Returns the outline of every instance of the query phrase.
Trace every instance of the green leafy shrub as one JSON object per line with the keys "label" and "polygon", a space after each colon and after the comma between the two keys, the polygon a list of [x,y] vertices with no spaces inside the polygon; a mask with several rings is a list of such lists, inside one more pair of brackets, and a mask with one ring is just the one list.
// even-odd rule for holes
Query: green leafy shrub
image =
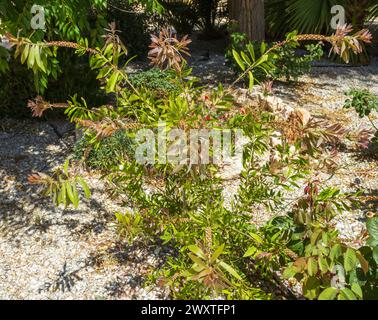
{"label": "green leafy shrub", "polygon": [[[112,196],[119,196],[125,206],[134,208],[124,215],[116,214],[118,232],[129,242],[142,239],[165,245],[170,248],[165,264],[154,272],[149,281],[167,289],[171,298],[190,299],[226,298],[231,299],[255,299],[288,298],[288,293],[283,289],[287,278],[300,284],[304,295],[309,299],[326,298],[362,299],[370,293],[375,284],[376,266],[370,259],[376,260],[376,222],[369,223],[370,238],[367,245],[370,249],[366,254],[345,244],[339,239],[333,219],[337,214],[355,208],[361,193],[346,194],[335,188],[322,188],[322,181],[312,179],[323,167],[332,175],[336,170],[329,164],[333,154],[326,154],[327,146],[340,144],[344,131],[338,126],[303,119],[296,111],[285,121],[265,110],[263,104],[239,106],[231,92],[220,85],[216,88],[205,88],[197,86],[180,52],[187,52],[188,39],[172,40],[170,33],[161,33],[154,41],[155,53],[168,52],[173,54],[154,54],[152,63],[163,68],[171,66],[179,90],[171,92],[163,99],[141,85],[138,89],[133,85],[124,62],[128,51],[120,42],[113,27],[108,36],[106,46],[100,49],[90,49],[87,43],[64,43],[59,45],[74,47],[78,55],[91,52],[90,67],[97,73],[105,92],[115,94],[116,106],[105,105],[98,108],[88,108],[86,102],[73,97],[66,107],[66,115],[82,131],[85,138],[77,148],[77,157],[102,169]],[[136,161],[130,138],[141,128],[157,132],[160,120],[166,123],[165,132],[172,133],[178,127],[189,133],[192,129],[239,129],[249,140],[243,148],[239,186],[232,199],[227,199],[221,165],[205,164],[201,156],[196,164],[188,160],[175,163],[160,163],[152,161],[146,165]],[[267,70],[272,49],[260,46],[261,54],[258,59],[251,43],[247,48],[248,54],[232,51],[236,62],[253,84],[255,69]],[[70,198],[71,189],[67,189],[66,181],[80,182],[66,173],[55,179],[37,175],[30,181],[44,186],[48,195],[62,194],[60,186],[64,185]],[[276,215],[285,215],[260,226],[253,222],[253,213],[268,211]],[[39,115],[53,106],[40,99],[29,106]],[[18,44],[21,56],[26,46],[40,46],[17,38],[10,39]],[[302,197],[295,193],[293,204],[292,192],[301,188],[299,181],[306,181]],[[183,140],[165,141],[175,148]],[[273,133],[279,134],[280,143],[272,143]],[[348,46],[338,37],[336,43],[346,50]],[[286,41],[299,41],[301,35],[293,35]],[[209,156],[215,156],[215,146],[209,146]],[[76,192],[71,194],[74,206],[78,200]],[[362,273],[367,278],[353,277],[353,273]],[[159,155],[155,154],[151,160],[158,160]],[[279,287],[281,295],[276,293]],[[318,158],[326,155],[324,160]]]}
{"label": "green leafy shrub", "polygon": [[247,62],[255,62],[259,66],[255,71],[254,78],[258,83],[266,79],[280,79],[284,78],[287,82],[292,79],[296,81],[300,76],[311,71],[311,64],[322,57],[324,53],[321,44],[312,45],[305,45],[306,53],[300,56],[295,49],[300,45],[294,42],[290,42],[284,45],[277,47],[267,58],[261,65],[256,62],[271,48],[275,46],[274,42],[270,47],[264,43],[248,42],[245,34],[233,33],[231,36],[231,44],[226,53],[226,62],[233,67],[235,71],[239,72],[241,66],[236,63],[234,57],[235,53],[242,55],[237,59],[244,65],[243,57],[247,59]]}
{"label": "green leafy shrub", "polygon": [[305,74],[309,74],[311,71],[311,66],[314,61],[320,60],[324,53],[321,44],[311,44],[305,46],[306,53],[302,55],[298,55],[294,47],[290,46],[286,46],[280,47],[277,51],[277,60],[273,63],[275,64],[275,68],[272,73],[272,78],[275,79],[285,78],[287,82],[292,79],[295,81],[297,81],[299,77]]}
{"label": "green leafy shrub", "polygon": [[118,131],[111,136],[106,138],[99,142],[97,146],[92,148],[90,142],[84,137],[77,141],[74,150],[74,158],[79,161],[85,157],[85,161],[88,166],[95,169],[109,169],[110,167],[117,166],[129,156],[127,155],[133,154],[132,141],[126,132],[122,131]]}
{"label": "green leafy shrub", "polygon": [[346,93],[348,97],[344,105],[344,108],[349,109],[354,109],[358,114],[360,118],[370,115],[372,111],[378,111],[378,97],[371,93],[369,90],[365,89],[361,90],[357,89],[352,89]]}
{"label": "green leafy shrub", "polygon": [[[371,141],[374,143],[378,143],[378,127],[376,126],[371,118],[371,114],[373,111],[378,112],[378,97],[371,93],[369,90],[365,89],[361,90],[357,89],[352,89],[345,94],[348,96],[344,105],[344,108],[349,109],[354,109],[358,114],[360,118],[368,117],[368,118],[375,133]],[[363,133],[361,137],[360,145],[367,147],[368,141]]]}
{"label": "green leafy shrub", "polygon": [[[249,87],[252,88],[255,81],[261,81],[261,74],[268,76],[274,73],[276,60],[280,58],[279,52],[286,46],[293,48],[297,48],[302,41],[317,41],[323,43],[328,43],[332,45],[331,52],[336,54],[341,57],[344,62],[349,63],[352,54],[358,54],[363,52],[363,44],[371,42],[372,36],[370,32],[366,29],[362,30],[351,35],[348,34],[353,30],[350,26],[346,25],[338,28],[334,35],[328,36],[313,34],[308,34],[298,35],[297,31],[286,34],[286,40],[273,44],[269,49],[264,41],[259,47],[249,41],[241,50],[231,48],[232,54],[237,65],[241,71],[240,76],[234,81],[233,85],[242,80],[249,79]],[[321,48],[316,47],[309,47],[312,51],[309,59],[301,59],[295,62],[307,64],[313,57],[320,57]],[[291,73],[291,68],[285,70],[284,74],[289,77]],[[300,69],[294,72],[294,76],[300,74]],[[236,45],[242,44],[239,36]],[[281,75],[281,70],[277,72]],[[292,66],[291,62],[287,62]]]}
{"label": "green leafy shrub", "polygon": [[46,196],[50,196],[53,203],[58,206],[61,204],[66,208],[71,204],[77,209],[79,205],[79,191],[78,187],[79,185],[82,189],[86,198],[90,198],[91,194],[90,190],[86,182],[78,175],[72,174],[69,170],[69,160],[67,160],[64,165],[62,170],[60,169],[56,169],[52,176],[40,173],[36,173],[29,176],[28,180],[30,184],[39,185]]}
{"label": "green leafy shrub", "polygon": [[139,88],[143,88],[154,91],[161,95],[165,95],[171,92],[179,90],[179,86],[174,82],[176,76],[170,71],[163,71],[157,68],[153,68],[146,71],[139,72],[130,76],[130,81],[135,87]]}
{"label": "green leafy shrub", "polygon": [[[20,117],[30,116],[29,110],[25,108],[28,99],[34,98],[38,94],[45,94],[49,98],[53,97],[59,100],[71,94],[73,89],[81,88],[85,96],[91,102],[96,100],[98,91],[98,85],[95,77],[88,67],[88,58],[78,59],[72,51],[60,52],[58,56],[50,57],[48,63],[42,58],[46,64],[38,72],[35,68],[31,73],[32,65],[20,66],[18,61],[9,56],[9,52],[3,54],[4,48],[0,47],[0,93],[3,98],[0,102],[0,113]],[[66,2],[41,0],[37,3],[45,8],[46,30],[32,30],[30,22],[32,17],[31,8],[36,2],[27,0],[13,2],[9,1],[1,1],[0,6],[0,34],[4,35],[8,32],[27,37],[36,42],[46,40],[70,40],[79,41],[87,36],[92,45],[101,43],[101,37],[105,23],[105,15],[106,1],[100,0],[94,2],[86,0],[82,1],[70,1]],[[49,82],[53,82],[51,90],[46,91]],[[34,75],[34,81],[29,79]]]}
{"label": "green leafy shrub", "polygon": [[142,219],[140,215],[137,213],[128,212],[124,213],[115,213],[115,215],[117,223],[117,230],[119,235],[124,239],[131,243],[142,233],[143,229],[141,225]]}

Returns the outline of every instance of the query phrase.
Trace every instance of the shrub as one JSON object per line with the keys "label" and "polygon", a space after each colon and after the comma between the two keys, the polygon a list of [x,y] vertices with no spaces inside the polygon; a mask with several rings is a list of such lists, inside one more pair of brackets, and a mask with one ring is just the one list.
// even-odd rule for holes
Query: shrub
{"label": "shrub", "polygon": [[365,89],[360,90],[358,89],[353,89],[345,93],[348,97],[345,103],[344,108],[349,109],[354,109],[358,114],[360,118],[370,115],[372,111],[378,111],[378,97],[372,94],[369,90]]}
{"label": "shrub", "polygon": [[[323,55],[323,50],[320,44],[312,45],[305,45],[306,53],[299,55],[296,50],[299,44],[293,43],[288,43],[277,47],[273,54],[271,55],[266,69],[256,70],[255,79],[260,82],[266,79],[280,79],[284,78],[287,82],[292,79],[296,81],[300,76],[310,72],[311,70],[311,64],[315,61],[320,59]],[[248,42],[246,34],[234,33],[231,36],[231,44],[226,53],[226,62],[237,72],[241,71],[238,65],[234,60],[233,51],[242,52],[245,57],[250,53],[247,47],[253,48],[255,62],[262,57],[269,48],[265,43]],[[271,47],[276,45],[272,44]]]}
{"label": "shrub", "polygon": [[[309,41],[319,41],[323,43],[328,43],[332,45],[330,52],[336,54],[346,63],[350,61],[352,54],[358,54],[363,52],[364,47],[364,43],[371,43],[372,35],[366,28],[351,35],[353,28],[349,25],[345,25],[338,28],[334,34],[330,36],[311,34],[298,35],[296,31],[287,34],[286,40],[275,44],[269,48],[264,41],[257,50],[252,42],[248,42],[242,50],[231,49],[234,59],[242,73],[234,82],[234,84],[248,77],[249,81],[249,87],[252,88],[255,81],[259,81],[262,73],[269,75],[274,71],[275,67],[274,61],[280,56],[276,53],[284,46],[289,46],[293,48],[298,47],[300,42]],[[320,53],[320,49],[317,49],[315,56]]]}
{"label": "shrub", "polygon": [[[86,160],[93,150],[93,164],[103,168],[103,178],[107,180],[112,196],[122,196],[123,204],[134,209],[116,215],[119,234],[130,242],[136,239],[161,242],[170,247],[171,251],[164,266],[155,271],[150,279],[153,283],[167,288],[172,298],[191,299],[225,298],[232,299],[262,299],[281,298],[274,289],[280,288],[284,298],[289,295],[283,290],[285,277],[302,285],[304,295],[309,299],[326,298],[362,299],[370,293],[375,284],[375,278],[376,258],[376,223],[369,222],[370,240],[367,255],[342,243],[334,226],[334,216],[357,205],[361,192],[346,194],[335,188],[322,188],[322,181],[314,180],[321,168],[327,168],[331,176],[336,169],[332,164],[332,154],[326,152],[328,146],[337,146],[346,132],[338,125],[307,120],[296,111],[285,121],[273,113],[266,112],[261,104],[239,106],[232,95],[220,85],[216,88],[197,87],[181,53],[187,52],[187,39],[172,41],[171,35],[160,34],[160,41],[154,41],[155,54],[152,58],[154,64],[163,68],[170,67],[180,88],[162,99],[150,92],[133,86],[122,58],[127,54],[112,28],[106,47],[92,50],[85,44],[61,43],[61,46],[75,47],[78,54],[91,53],[90,64],[92,69],[97,72],[106,93],[115,93],[117,106],[104,105],[98,108],[88,108],[85,101],[73,97],[66,107],[66,114],[83,132],[85,139],[76,152]],[[189,133],[191,129],[240,129],[249,140],[243,148],[240,184],[234,197],[227,206],[221,167],[215,163],[208,166],[200,156],[198,162],[160,163],[153,161],[145,165],[136,161],[134,153],[128,151],[137,128],[156,130],[160,119],[167,123],[166,132],[179,128]],[[62,171],[50,178],[39,174],[31,175],[30,182],[41,185],[48,194],[57,194],[58,203],[78,205],[77,183],[87,189],[75,175],[70,176],[67,162]],[[255,68],[265,69],[270,56],[264,45],[260,58],[254,58],[254,49],[251,44],[247,48],[249,56],[233,52],[236,62],[249,77],[253,85]],[[251,221],[256,210],[271,210],[276,214],[286,214],[285,217],[277,218],[260,227]],[[316,37],[335,42],[335,49],[346,58],[351,39]],[[29,105],[37,115],[54,106],[39,99]],[[305,183],[302,196],[295,195],[296,203],[288,208],[292,191],[300,189],[300,182]],[[169,147],[181,146],[186,138],[167,141]],[[11,38],[11,42],[21,44],[19,50],[25,50],[22,39]],[[354,46],[364,38],[364,33],[352,38]],[[344,287],[338,287],[328,279],[338,278]],[[353,278],[352,274],[362,271],[366,278]],[[287,41],[299,41],[300,35],[293,35]],[[215,156],[214,146],[210,146],[209,155]],[[342,270],[346,274],[345,281],[341,281]],[[170,52],[169,57],[158,52]],[[270,285],[273,289],[266,289],[265,284]],[[238,149],[234,142],[232,150]]]}
{"label": "shrub", "polygon": [[179,90],[178,85],[174,81],[176,76],[169,71],[163,71],[157,68],[153,68],[146,71],[139,72],[130,76],[130,81],[135,87],[139,88],[143,88],[157,92],[158,94],[165,95],[171,92]]}
{"label": "shrub", "polygon": [[287,81],[292,80],[297,81],[300,76],[310,73],[312,64],[313,62],[318,60],[322,57],[324,53],[322,48],[320,44],[311,44],[305,46],[306,53],[302,55],[298,55],[294,47],[289,46],[285,46],[281,47],[277,50],[277,59],[274,63],[275,67],[272,73],[272,79],[279,79],[283,78]]}
{"label": "shrub", "polygon": [[[367,117],[370,122],[372,127],[373,137],[372,142],[376,144],[378,141],[378,127],[374,123],[370,116],[372,111],[378,111],[378,97],[373,94],[367,89],[352,89],[345,94],[348,96],[344,105],[344,108],[349,109],[354,109],[358,114],[360,118]],[[359,146],[367,147],[368,143],[368,139],[371,135],[369,130],[363,130],[360,135]]]}
{"label": "shrub", "polygon": [[112,167],[117,166],[128,158],[128,156],[133,154],[132,141],[126,132],[122,131],[118,131],[111,136],[104,139],[95,147],[92,147],[91,143],[84,137],[77,141],[74,150],[74,158],[77,160],[85,159],[86,164],[91,168],[104,170]]}

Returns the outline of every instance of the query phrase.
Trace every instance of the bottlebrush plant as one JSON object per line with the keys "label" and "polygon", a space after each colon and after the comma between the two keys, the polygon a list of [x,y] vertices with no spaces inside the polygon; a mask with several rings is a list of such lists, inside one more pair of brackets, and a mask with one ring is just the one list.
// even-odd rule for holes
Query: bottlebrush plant
{"label": "bottlebrush plant", "polygon": [[[151,56],[153,64],[163,69],[170,68],[174,75],[178,89],[171,92],[163,99],[141,85],[135,86],[127,71],[127,49],[119,41],[114,24],[109,29],[106,44],[101,48],[89,48],[87,42],[43,42],[33,43],[29,40],[8,35],[9,41],[18,56],[37,70],[46,69],[49,55],[57,47],[75,48],[77,55],[90,54],[90,67],[96,71],[104,91],[115,95],[115,105],[105,105],[98,108],[88,108],[85,101],[74,96],[65,107],[67,116],[83,133],[86,145],[82,161],[93,151],[99,150],[102,143],[120,132],[134,141],[138,129],[150,129],[153,134],[157,132],[161,121],[165,121],[167,133],[171,133],[178,128],[189,134],[192,129],[240,129],[247,141],[243,149],[238,178],[240,183],[233,197],[227,199],[222,168],[218,163],[206,164],[201,157],[197,162],[168,163],[164,164],[154,161],[145,165],[140,163],[133,154],[112,153],[113,160],[102,169],[110,195],[121,198],[126,212],[116,212],[116,217],[119,234],[129,242],[140,240],[167,245],[171,251],[164,266],[153,272],[148,282],[168,289],[172,298],[195,299],[223,298],[234,299],[264,299],[296,297],[303,295],[309,299],[328,298],[360,299],[376,295],[373,290],[376,272],[376,248],[354,249],[344,245],[338,237],[332,220],[339,212],[352,210],[361,194],[343,194],[338,189],[322,187],[322,181],[315,178],[322,169],[330,173],[337,169],[332,161],[334,154],[325,152],[329,146],[336,148],[345,131],[339,126],[327,123],[316,123],[295,111],[289,119],[283,120],[277,115],[264,109],[264,101],[255,101],[255,105],[239,105],[231,91],[220,85],[216,88],[204,88],[196,85],[197,80],[191,76],[184,57],[189,40],[172,38],[171,33],[163,32],[154,39]],[[77,185],[89,196],[88,188],[81,178],[70,175],[67,161],[63,169],[50,177],[36,173],[29,178],[30,183],[41,185],[57,203],[78,205],[79,192]],[[370,37],[365,31],[350,37],[341,31],[331,37],[291,34],[286,41],[318,40],[331,42],[336,52],[346,58],[348,50],[358,50],[359,41],[369,41]],[[235,58],[253,83],[253,72],[269,60],[270,48],[257,60],[241,55],[235,54]],[[254,213],[262,210],[280,215],[261,227],[253,222]],[[55,106],[38,98],[28,105],[37,117]],[[288,204],[292,192],[300,190],[304,185],[304,194],[296,203]],[[297,282],[303,289],[296,294],[285,284],[286,278]],[[369,223],[371,235],[368,246],[375,246],[375,223]],[[212,145],[209,149],[209,157],[217,157]],[[179,140],[171,143],[174,147],[186,141]],[[364,274],[362,278],[355,275],[361,268]],[[346,278],[342,280],[342,266]],[[156,154],[152,160],[159,160]],[[82,162],[73,164],[79,167]]]}

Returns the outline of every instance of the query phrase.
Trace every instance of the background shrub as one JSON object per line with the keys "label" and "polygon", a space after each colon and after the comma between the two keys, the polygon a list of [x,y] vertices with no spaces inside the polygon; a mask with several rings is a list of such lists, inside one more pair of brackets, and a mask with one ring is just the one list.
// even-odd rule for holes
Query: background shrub
{"label": "background shrub", "polygon": [[163,71],[157,68],[153,68],[146,71],[144,71],[131,75],[130,78],[131,83],[136,87],[140,88],[142,87],[146,89],[155,91],[159,94],[166,94],[170,92],[179,90],[178,85],[174,83],[175,76],[172,72],[168,71]]}
{"label": "background shrub", "polygon": [[132,155],[134,153],[132,145],[132,141],[125,131],[119,131],[110,137],[106,138],[99,142],[96,148],[92,148],[90,143],[84,137],[76,142],[74,150],[74,158],[77,160],[81,160],[85,155],[85,153],[89,151],[85,161],[88,166],[94,169],[101,169],[105,170],[114,166],[119,166],[120,160],[128,158],[128,155]]}

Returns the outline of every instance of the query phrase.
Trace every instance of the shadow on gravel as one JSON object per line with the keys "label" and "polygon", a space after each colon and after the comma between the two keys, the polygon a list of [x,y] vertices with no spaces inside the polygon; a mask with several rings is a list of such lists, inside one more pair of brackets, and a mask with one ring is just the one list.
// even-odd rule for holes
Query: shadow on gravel
{"label": "shadow on gravel", "polygon": [[361,209],[364,211],[369,212],[373,214],[376,214],[378,211],[378,190],[372,190],[370,191],[365,193],[364,196],[365,200],[361,204]]}
{"label": "shadow on gravel", "polygon": [[[37,199],[38,202],[31,211],[25,211],[24,207],[15,203],[8,206],[8,209],[0,215],[0,231],[2,236],[7,238],[13,242],[18,243],[23,236],[31,236],[37,234],[47,233],[51,227],[62,226],[67,231],[69,236],[82,238],[91,235],[97,235],[105,231],[107,223],[111,217],[106,208],[98,201],[92,198],[87,205],[82,204],[82,209],[77,209],[73,210],[69,209],[64,210],[59,208],[54,207],[51,203],[50,199]],[[48,216],[33,214],[33,211],[42,209],[49,212]],[[83,220],[83,215],[88,216],[88,212],[96,213],[92,215]],[[1,204],[0,209],[2,209]]]}
{"label": "shadow on gravel", "polygon": [[65,262],[62,268],[62,270],[57,273],[56,278],[51,281],[45,282],[44,285],[37,291],[40,293],[44,291],[50,292],[54,292],[59,291],[64,293],[64,292],[68,291],[70,292],[72,288],[73,288],[77,281],[81,281],[83,279],[77,274],[85,267],[70,271],[67,267],[67,262]]}
{"label": "shadow on gravel", "polygon": [[62,163],[68,151],[67,145],[59,138],[51,127],[46,123],[35,120],[27,120],[27,121],[5,119],[0,129],[0,219],[6,215],[8,216],[16,213],[19,215],[24,213],[22,209],[25,204],[28,205],[35,201],[31,196],[37,192],[37,188],[29,186],[26,180],[30,174],[35,171],[48,173],[53,167]]}

